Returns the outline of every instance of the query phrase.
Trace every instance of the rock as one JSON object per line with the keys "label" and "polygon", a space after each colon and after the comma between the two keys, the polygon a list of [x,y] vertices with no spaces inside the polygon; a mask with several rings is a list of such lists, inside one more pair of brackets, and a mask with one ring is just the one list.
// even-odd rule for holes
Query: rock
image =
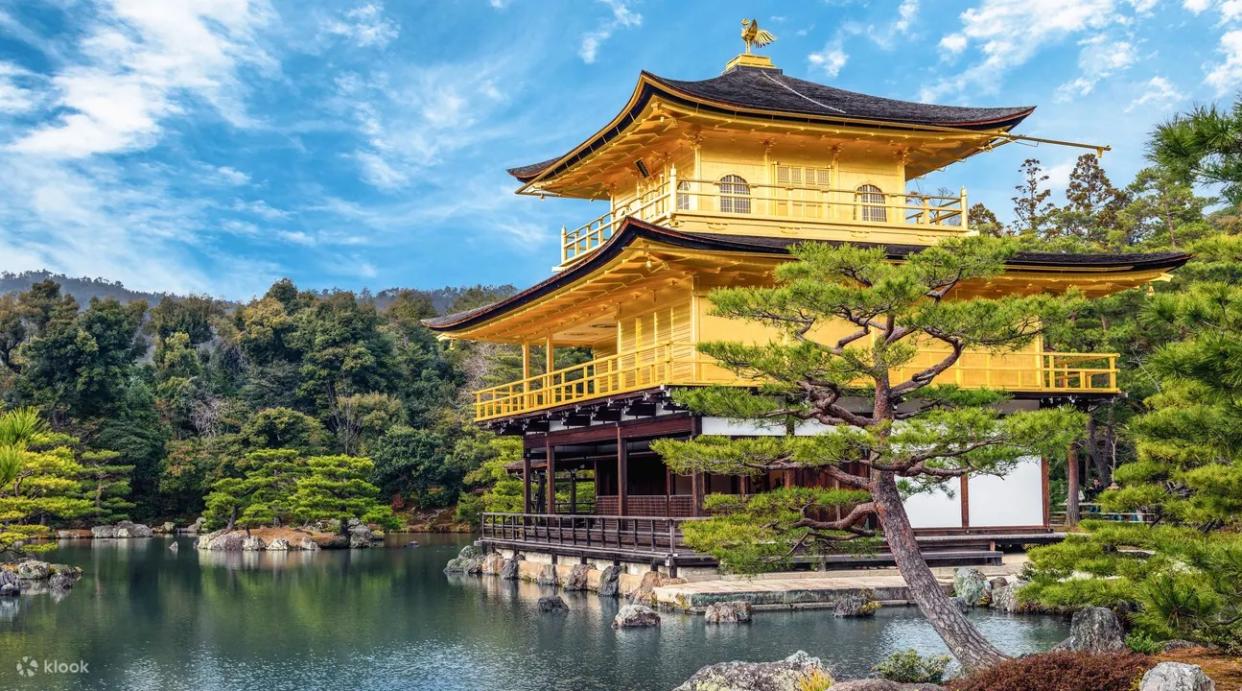
{"label": "rock", "polygon": [[468,560],[465,569],[465,573],[469,575],[482,575],[484,559],[483,557],[476,557]]}
{"label": "rock", "polygon": [[673,578],[657,571],[649,571],[644,574],[639,586],[627,594],[629,602],[634,603],[655,605],[654,589],[661,586],[682,583],[686,580],[679,578]]}
{"label": "rock", "polygon": [[704,613],[704,624],[750,623],[752,617],[752,608],[749,602],[741,600],[734,600],[709,604]]}
{"label": "rock", "polygon": [[577,564],[572,568],[570,573],[567,577],[563,586],[565,591],[583,591],[587,590],[588,578],[588,573],[592,570],[590,564]]}
{"label": "rock", "polygon": [[1163,643],[1162,652],[1170,652],[1183,649],[1199,647],[1201,644],[1182,639],[1171,639]]}
{"label": "rock", "polygon": [[703,667],[674,691],[797,691],[808,686],[807,680],[818,677],[828,684],[832,684],[831,676],[819,659],[798,651],[786,659],[775,662],[724,662]]}
{"label": "rock", "polygon": [[837,682],[830,687],[830,691],[940,691],[946,687],[930,683],[904,683],[872,678]]}
{"label": "rock", "polygon": [[151,528],[143,524],[135,523],[127,520],[117,521],[114,527],[115,531],[115,537],[120,538],[137,538],[152,537],[154,532]]}
{"label": "rock", "polygon": [[12,571],[4,570],[0,570],[0,596],[10,597],[19,595],[21,590],[21,585],[19,577]]}
{"label": "rock", "polygon": [[1001,612],[1011,614],[1017,613],[1021,610],[1022,606],[1018,601],[1016,594],[1020,586],[1017,584],[1008,584],[1000,587],[994,587],[992,591],[991,607]]}
{"label": "rock", "polygon": [[208,540],[206,549],[213,551],[239,551],[243,549],[244,536],[236,532],[217,531],[200,537],[200,544],[204,539]]}
{"label": "rock", "polygon": [[352,529],[363,524],[361,522],[357,517],[348,519],[347,524],[348,528]]}
{"label": "rock", "polygon": [[967,612],[970,608],[966,601],[963,597],[955,596],[950,598],[954,605],[958,607],[962,612]]}
{"label": "rock", "polygon": [[538,608],[541,613],[561,613],[568,612],[569,608],[561,596],[557,595],[539,597]]}
{"label": "rock", "polygon": [[114,526],[96,526],[91,528],[92,536],[96,539],[109,539],[117,537],[117,528]]}
{"label": "rock", "polygon": [[635,604],[627,604],[620,608],[612,623],[614,629],[658,626],[660,622],[659,614],[647,606]]}
{"label": "rock", "polygon": [[298,544],[298,549],[305,551],[317,551],[321,549],[317,542],[315,542],[311,537],[304,537]]}
{"label": "rock", "polygon": [[410,548],[416,548],[420,546],[416,540],[409,540],[403,547]]}
{"label": "rock", "polygon": [[266,544],[259,536],[248,536],[242,539],[241,548],[244,551],[262,551],[266,549]]}
{"label": "rock", "polygon": [[89,539],[93,538],[93,532],[88,529],[61,529],[56,532],[57,538],[60,539]]}
{"label": "rock", "polygon": [[64,572],[51,575],[48,580],[48,586],[54,590],[67,590],[71,589],[78,579]]}
{"label": "rock", "polygon": [[15,570],[18,578],[24,580],[43,580],[48,578],[50,573],[49,563],[31,559],[28,559],[18,563]]}
{"label": "rock", "polygon": [[1203,671],[1198,665],[1174,662],[1161,662],[1145,673],[1140,682],[1139,691],[1215,691],[1216,685]]}
{"label": "rock", "polygon": [[179,551],[179,545],[178,543],[174,541],[169,546],[169,550],[175,553]]}
{"label": "rock", "polygon": [[863,589],[856,592],[848,593],[838,599],[834,607],[834,617],[863,617],[872,616],[881,606],[874,593],[871,589]]}
{"label": "rock", "polygon": [[165,533],[172,533],[176,531],[176,526],[174,522],[168,521],[162,524],[162,531]]}
{"label": "rock", "polygon": [[266,548],[267,551],[288,551],[290,548],[289,542],[283,538],[276,538],[269,543]]}
{"label": "rock", "polygon": [[185,534],[196,535],[200,533],[206,521],[205,517],[199,516],[191,525],[184,529]]}
{"label": "rock", "polygon": [[348,546],[352,549],[367,548],[371,547],[374,537],[370,528],[354,519],[350,519]]}
{"label": "rock", "polygon": [[505,559],[500,553],[492,552],[487,555],[483,560],[482,569],[482,574],[493,575],[498,575],[504,567]]}
{"label": "rock", "polygon": [[468,544],[459,551],[458,557],[466,559],[483,556],[482,550],[477,546],[472,544]]}
{"label": "rock", "polygon": [[988,581],[990,589],[994,594],[997,588],[1009,586],[1009,581],[1007,577],[1002,576],[993,578]]}
{"label": "rock", "polygon": [[987,606],[991,601],[991,585],[988,580],[979,569],[971,567],[960,567],[955,572],[953,581],[954,595],[962,599],[968,607],[976,607]]}
{"label": "rock", "polygon": [[619,578],[621,571],[621,567],[614,565],[607,567],[601,571],[598,595],[602,597],[617,597],[620,591]]}
{"label": "rock", "polygon": [[1071,622],[1070,637],[1053,648],[1056,649],[1096,653],[1122,651],[1126,649],[1122,627],[1116,615],[1109,609],[1102,607],[1087,607],[1074,613]]}
{"label": "rock", "polygon": [[482,553],[480,549],[473,545],[467,545],[459,551],[458,556],[450,560],[444,569],[444,573],[470,573],[479,574],[482,570]]}
{"label": "rock", "polygon": [[536,584],[543,586],[556,586],[558,582],[555,564],[547,563],[541,568],[536,578]]}
{"label": "rock", "polygon": [[519,576],[518,559],[514,558],[505,559],[501,569],[499,575],[502,580],[517,580]]}

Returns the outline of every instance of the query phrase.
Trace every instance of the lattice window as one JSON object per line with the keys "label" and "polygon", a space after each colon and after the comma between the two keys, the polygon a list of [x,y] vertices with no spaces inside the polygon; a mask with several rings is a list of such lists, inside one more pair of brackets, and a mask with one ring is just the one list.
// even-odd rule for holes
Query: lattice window
{"label": "lattice window", "polygon": [[678,211],[692,210],[691,182],[682,180],[677,184],[676,207]]}
{"label": "lattice window", "polygon": [[866,184],[857,188],[855,196],[857,207],[857,216],[861,221],[886,222],[886,216],[885,197],[882,191],[876,185]]}
{"label": "lattice window", "polygon": [[719,181],[720,199],[720,212],[747,214],[751,213],[750,187],[746,180],[736,175],[726,175]]}

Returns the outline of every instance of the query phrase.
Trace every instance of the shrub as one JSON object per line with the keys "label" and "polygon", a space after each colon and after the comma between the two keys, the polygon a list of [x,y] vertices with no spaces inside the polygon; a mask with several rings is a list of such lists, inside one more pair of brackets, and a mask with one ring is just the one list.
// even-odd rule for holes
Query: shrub
{"label": "shrub", "polygon": [[1059,651],[1009,660],[951,682],[948,687],[953,691],[1130,691],[1137,686],[1137,681],[1154,663],[1149,657],[1135,653],[1092,654],[1066,651]]}
{"label": "shrub", "polygon": [[1129,634],[1125,637],[1125,642],[1128,647],[1135,652],[1139,653],[1152,655],[1162,652],[1164,647],[1164,642],[1155,639],[1143,632],[1136,631]]}
{"label": "shrub", "polygon": [[935,656],[921,657],[915,649],[908,649],[896,652],[873,667],[871,671],[886,680],[902,683],[940,683],[950,660],[950,656]]}

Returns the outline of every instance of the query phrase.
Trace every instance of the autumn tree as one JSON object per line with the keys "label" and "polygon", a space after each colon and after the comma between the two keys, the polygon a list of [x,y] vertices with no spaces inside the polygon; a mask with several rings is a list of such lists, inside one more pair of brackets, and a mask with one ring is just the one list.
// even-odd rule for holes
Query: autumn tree
{"label": "autumn tree", "polygon": [[[751,420],[789,431],[805,420],[828,427],[821,434],[732,438],[705,436],[688,441],[660,440],[653,445],[677,473],[761,474],[775,469],[810,468],[826,474],[840,489],[787,488],[745,499],[717,498],[708,506],[719,517],[686,525],[689,544],[717,555],[725,566],[753,570],[779,567],[796,555],[821,553],[879,535],[871,523],[875,520],[916,603],[966,670],[986,666],[1004,658],[945,594],[923,559],[903,504],[905,493],[936,489],[948,481],[972,473],[1003,474],[1021,457],[1063,448],[1083,422],[1079,414],[1059,408],[1001,414],[1002,394],[936,385],[936,380],[969,349],[1008,350],[1029,342],[1046,325],[1062,320],[1074,299],[1047,295],[957,299],[972,284],[999,274],[1016,249],[1012,241],[975,237],[944,242],[892,262],[882,250],[808,243],[792,249],[795,260],[775,269],[775,286],[719,289],[710,295],[717,314],[773,327],[783,336],[761,345],[722,342],[701,344],[699,349],[756,386],[693,389],[678,393],[678,401],[704,414]],[[914,361],[930,347],[944,352],[931,361]],[[838,337],[822,337],[842,325],[848,330]]]}

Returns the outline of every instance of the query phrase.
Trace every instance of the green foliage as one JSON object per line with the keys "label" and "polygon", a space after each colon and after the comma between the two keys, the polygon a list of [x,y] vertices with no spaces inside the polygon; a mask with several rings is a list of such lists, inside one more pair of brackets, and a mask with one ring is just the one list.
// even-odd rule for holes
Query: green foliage
{"label": "green foliage", "polygon": [[886,680],[901,683],[919,683],[938,684],[942,682],[944,674],[951,660],[949,656],[932,656],[922,657],[915,649],[906,649],[892,654],[872,667],[872,673]]}
{"label": "green foliage", "polygon": [[373,470],[373,462],[366,457],[334,456],[316,456],[306,459],[306,474],[297,480],[295,490],[290,498],[293,514],[301,521],[336,519],[344,524],[351,518],[358,518],[367,523],[376,523],[388,528],[396,528],[399,524],[389,507],[378,500],[379,488],[367,481]]}
{"label": "green foliage", "polygon": [[79,461],[82,467],[80,496],[91,503],[89,518],[95,524],[114,523],[119,520],[129,518],[136,504],[128,499],[132,494],[131,479],[135,465],[118,462],[123,456],[117,451],[87,450],[80,454]]}
{"label": "green foliage", "polygon": [[245,423],[241,430],[241,437],[248,446],[259,449],[292,449],[308,452],[316,451],[323,448],[325,433],[322,426],[315,418],[292,409],[279,407],[261,410]]}
{"label": "green foliage", "polygon": [[247,453],[235,466],[236,475],[223,477],[215,481],[205,499],[206,510],[203,514],[209,528],[241,526],[245,528],[287,523],[293,515],[292,496],[299,478],[307,472],[306,463],[298,449],[269,449]]}
{"label": "green foliage", "polygon": [[1179,115],[1161,124],[1154,133],[1149,148],[1150,157],[1185,183],[1215,184],[1221,186],[1225,197],[1234,205],[1242,204],[1242,97],[1227,110],[1212,106],[1196,106],[1191,112]]}
{"label": "green foliage", "polygon": [[457,519],[476,525],[482,512],[496,512],[519,513],[523,511],[523,482],[508,471],[506,465],[521,461],[523,446],[521,438],[486,435],[472,436],[464,436],[455,446],[454,455],[464,465],[474,466],[463,478],[469,489],[463,490],[458,499]]}
{"label": "green foliage", "polygon": [[54,547],[54,543],[32,541],[50,535],[49,522],[73,519],[86,513],[92,508],[89,502],[78,497],[79,480],[84,468],[76,461],[74,450],[78,440],[68,436],[49,432],[35,411],[28,408],[7,411],[0,415],[0,488],[0,554],[13,555],[43,551]]}

